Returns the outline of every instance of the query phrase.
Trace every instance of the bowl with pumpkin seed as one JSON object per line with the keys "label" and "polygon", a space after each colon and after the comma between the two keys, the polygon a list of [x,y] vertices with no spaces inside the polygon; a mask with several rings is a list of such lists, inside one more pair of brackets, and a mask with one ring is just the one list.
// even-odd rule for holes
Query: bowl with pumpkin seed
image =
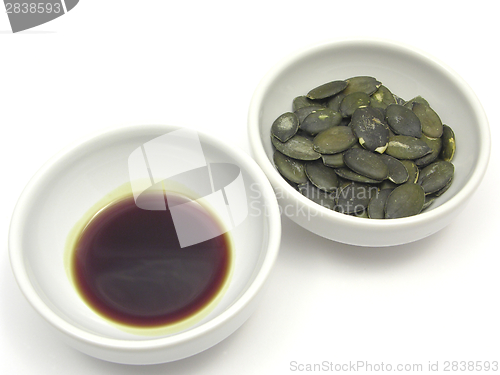
{"label": "bowl with pumpkin seed", "polygon": [[490,141],[488,121],[479,101],[467,83],[448,66],[424,52],[398,42],[376,39],[354,39],[328,41],[299,50],[286,58],[269,71],[256,89],[249,109],[248,132],[253,156],[266,174],[274,188],[283,214],[310,231],[335,241],[361,246],[391,246],[415,241],[437,232],[450,223],[464,207],[481,182],[489,159]]}

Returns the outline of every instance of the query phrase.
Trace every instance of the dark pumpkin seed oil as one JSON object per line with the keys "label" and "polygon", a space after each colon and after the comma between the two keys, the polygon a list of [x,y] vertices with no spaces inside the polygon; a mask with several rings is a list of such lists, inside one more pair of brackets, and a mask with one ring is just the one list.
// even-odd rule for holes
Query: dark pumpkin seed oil
{"label": "dark pumpkin seed oil", "polygon": [[[191,219],[191,229],[199,233],[206,233],[206,241],[184,248],[180,247],[171,213],[168,209],[161,211],[144,210],[136,206],[133,196],[128,196],[112,203],[100,210],[86,225],[75,244],[70,260],[70,269],[77,289],[84,300],[98,314],[115,323],[136,328],[153,328],[177,323],[194,315],[213,301],[226,283],[230,269],[231,257],[230,241],[227,233],[223,234],[219,223],[210,212],[200,205],[184,205]],[[190,201],[186,197],[176,194],[168,196],[168,202],[178,204]]]}

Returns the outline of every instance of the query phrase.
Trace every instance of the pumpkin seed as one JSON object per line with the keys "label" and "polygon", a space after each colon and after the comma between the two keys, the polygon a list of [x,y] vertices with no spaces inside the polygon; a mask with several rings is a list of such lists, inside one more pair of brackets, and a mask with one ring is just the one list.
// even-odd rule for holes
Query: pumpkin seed
{"label": "pumpkin seed", "polygon": [[394,103],[395,105],[396,101],[393,95],[389,89],[383,85],[382,85],[371,95],[371,99],[370,106],[377,108],[385,109],[389,105]]}
{"label": "pumpkin seed", "polygon": [[353,181],[347,179],[341,178],[343,177],[338,176],[339,184],[339,191],[353,182]]}
{"label": "pumpkin seed", "polygon": [[318,134],[314,139],[314,150],[320,153],[325,154],[333,154],[341,152],[348,149],[352,146],[357,142],[357,138],[353,133],[350,127],[338,126],[326,130]]}
{"label": "pumpkin seed", "polygon": [[310,99],[322,99],[330,97],[339,93],[347,87],[348,83],[345,81],[337,80],[339,81],[333,81],[319,86],[311,90],[306,96]]}
{"label": "pumpkin seed", "polygon": [[412,109],[419,119],[421,123],[423,133],[432,138],[438,138],[442,136],[443,130],[443,126],[441,120],[435,111],[431,107],[424,104],[418,102],[414,102]]}
{"label": "pumpkin seed", "polygon": [[375,180],[357,173],[348,168],[344,167],[342,168],[335,168],[335,173],[340,177],[347,180],[357,182],[371,184],[377,184],[381,182],[381,180]]}
{"label": "pumpkin seed", "polygon": [[405,166],[401,161],[391,156],[384,154],[380,155],[380,159],[385,163],[388,168],[388,174],[387,178],[396,184],[401,184],[407,182],[409,178],[409,174]]}
{"label": "pumpkin seed", "polygon": [[442,188],[433,194],[436,197],[438,197],[444,194],[450,187],[452,183],[453,179],[453,176],[452,179]]}
{"label": "pumpkin seed", "polygon": [[419,96],[416,97],[404,103],[404,106],[409,109],[412,110],[414,103],[420,103],[424,105],[429,106],[429,103],[423,97]]}
{"label": "pumpkin seed", "polygon": [[336,168],[340,168],[345,166],[343,159],[343,154],[341,153],[337,153],[339,154],[323,155],[322,154],[322,159],[325,166]]}
{"label": "pumpkin seed", "polygon": [[405,100],[398,96],[394,94],[393,94],[396,104],[400,105],[404,105],[405,104]]}
{"label": "pumpkin seed", "polygon": [[299,119],[295,114],[290,112],[286,112],[278,117],[273,123],[271,128],[271,132],[273,136],[277,138],[282,142],[286,142],[295,135],[299,127]]}
{"label": "pumpkin seed", "polygon": [[351,120],[351,126],[361,145],[367,150],[382,153],[386,150],[389,138],[389,131],[387,125],[380,118],[380,113],[376,109],[369,107],[364,108],[359,108],[354,111]]}
{"label": "pumpkin seed", "polygon": [[309,182],[299,185],[298,189],[300,193],[309,199],[318,204],[329,209],[334,210],[337,204],[336,202],[337,194],[335,193],[329,193],[319,189],[315,186]]}
{"label": "pumpkin seed", "polygon": [[376,219],[385,219],[385,205],[388,197],[391,193],[393,189],[385,189],[377,192],[371,199],[368,205],[367,210],[369,218]]}
{"label": "pumpkin seed", "polygon": [[382,181],[379,186],[379,189],[382,190],[390,189],[391,190],[392,190],[399,186],[398,185],[391,181],[387,179],[383,181]]}
{"label": "pumpkin seed", "polygon": [[423,134],[420,139],[421,139],[431,148],[432,152],[420,158],[415,160],[415,164],[419,167],[424,167],[437,159],[441,150],[442,146],[442,142],[441,138],[430,138]]}
{"label": "pumpkin seed", "polygon": [[401,162],[405,167],[409,175],[409,177],[407,181],[407,183],[417,183],[419,174],[419,170],[415,163],[413,161],[409,160],[400,160]]}
{"label": "pumpkin seed", "polygon": [[272,138],[272,142],[276,149],[285,155],[295,159],[302,160],[306,160],[306,161],[319,159],[322,156],[313,149],[313,142],[309,139],[300,135],[295,135],[290,139],[286,142],[282,142],[273,136]]}
{"label": "pumpkin seed", "polygon": [[309,105],[311,106],[302,107],[294,111],[294,112],[297,116],[299,120],[299,124],[303,124],[302,123],[307,116],[314,112],[323,110],[326,108],[319,105]]}
{"label": "pumpkin seed", "polygon": [[366,208],[365,210],[353,213],[349,215],[357,217],[362,218],[369,218],[368,213]]}
{"label": "pumpkin seed", "polygon": [[277,169],[280,174],[289,181],[294,183],[299,184],[307,182],[307,176],[306,176],[304,163],[298,160],[293,159],[283,154],[278,151],[275,151],[273,157],[274,162]]}
{"label": "pumpkin seed", "polygon": [[453,158],[455,151],[456,147],[455,140],[455,136],[453,131],[448,125],[443,125],[442,146],[442,150],[440,156],[443,160],[450,162]]}
{"label": "pumpkin seed", "polygon": [[385,219],[391,219],[407,217],[415,215],[421,212],[425,201],[425,195],[424,190],[420,185],[411,183],[407,184],[403,184],[394,189],[388,197],[385,206]]}
{"label": "pumpkin seed", "polygon": [[353,77],[346,80],[348,84],[346,88],[344,89],[343,93],[346,95],[356,92],[362,92],[368,95],[372,94],[380,87],[382,83],[376,80],[375,78],[367,76],[356,76],[358,77]]}
{"label": "pumpkin seed", "polygon": [[342,213],[349,214],[362,211],[367,208],[371,198],[377,193],[377,189],[375,186],[371,186],[354,182],[353,182],[341,189],[338,195],[337,204],[337,210]]}
{"label": "pumpkin seed", "polygon": [[364,149],[350,149],[344,153],[344,163],[353,171],[364,176],[372,179],[381,181],[387,178],[389,171],[389,169],[382,159],[381,156]]}
{"label": "pumpkin seed", "polygon": [[408,136],[401,135],[397,135],[389,138],[388,146],[386,150],[386,153],[391,156],[395,157],[399,159],[416,159],[428,154],[428,153],[432,152],[431,148],[423,141],[417,138]]}
{"label": "pumpkin seed", "polygon": [[293,110],[294,112],[301,108],[307,107],[310,106],[317,106],[320,104],[316,101],[314,101],[310,99],[305,96],[299,96],[295,98],[294,99],[292,105]]}
{"label": "pumpkin seed", "polygon": [[305,132],[311,135],[315,135],[319,133],[332,127],[337,126],[341,123],[342,119],[341,113],[334,112],[326,107],[324,110],[318,111],[313,112],[306,117],[300,125],[300,128]]}
{"label": "pumpkin seed", "polygon": [[343,117],[348,117],[352,115],[357,108],[361,108],[366,107],[370,104],[370,97],[366,93],[362,92],[354,92],[345,96],[341,103],[340,110]]}
{"label": "pumpkin seed", "polygon": [[434,202],[436,198],[434,196],[430,195],[426,195],[425,197],[425,201],[423,207],[422,206],[422,211],[426,209]]}
{"label": "pumpkin seed", "polygon": [[410,136],[420,138],[422,133],[422,129],[420,121],[418,117],[412,111],[405,107],[397,104],[390,104],[386,109],[386,120],[392,131],[396,134]]}
{"label": "pumpkin seed", "polygon": [[431,194],[436,192],[442,189],[452,180],[454,173],[454,166],[450,162],[439,160],[434,162],[421,170],[417,183],[422,186],[426,194]]}
{"label": "pumpkin seed", "polygon": [[[332,81],[314,88],[307,95],[294,98],[292,105],[293,113],[287,112],[277,118],[271,127],[271,139],[276,150],[273,157],[277,169],[285,181],[310,199],[328,208],[353,216],[365,218],[391,218],[411,216],[430,206],[435,199],[448,190],[453,181],[454,167],[450,162],[455,152],[455,137],[451,128],[442,124],[440,118],[425,99],[419,96],[407,101],[392,92],[373,77],[359,76],[344,80]],[[357,191],[365,194],[351,194]]]}
{"label": "pumpkin seed", "polygon": [[345,96],[345,94],[344,93],[340,93],[328,99],[326,103],[327,108],[329,108],[334,111],[337,112],[339,112],[341,103]]}
{"label": "pumpkin seed", "polygon": [[310,162],[305,165],[305,175],[309,178],[310,182],[318,188],[325,191],[329,192],[333,192],[338,186],[338,179],[337,175],[333,169],[329,167],[325,166],[321,160]]}

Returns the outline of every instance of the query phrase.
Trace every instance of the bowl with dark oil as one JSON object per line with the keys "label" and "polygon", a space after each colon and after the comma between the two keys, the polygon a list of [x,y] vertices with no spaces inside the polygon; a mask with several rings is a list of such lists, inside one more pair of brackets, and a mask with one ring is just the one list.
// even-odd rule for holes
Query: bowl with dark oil
{"label": "bowl with dark oil", "polygon": [[272,183],[283,213],[307,230],[331,240],[356,246],[377,247],[401,245],[422,239],[443,229],[462,211],[480,184],[486,171],[490,153],[490,132],[487,118],[481,104],[471,88],[451,67],[425,52],[400,42],[374,38],[357,37],[325,41],[296,50],[269,70],[255,90],[248,113],[248,133],[253,156]]}
{"label": "bowl with dark oil", "polygon": [[151,364],[173,361],[196,354],[220,342],[243,324],[256,307],[278,253],[281,231],[279,211],[273,190],[264,174],[250,157],[212,137],[192,129],[161,125],[143,125],[110,129],[89,137],[65,149],[45,164],[25,188],[15,208],[9,234],[9,249],[12,268],[21,290],[35,310],[54,328],[53,332],[73,347],[89,355],[112,362],[131,364]]}

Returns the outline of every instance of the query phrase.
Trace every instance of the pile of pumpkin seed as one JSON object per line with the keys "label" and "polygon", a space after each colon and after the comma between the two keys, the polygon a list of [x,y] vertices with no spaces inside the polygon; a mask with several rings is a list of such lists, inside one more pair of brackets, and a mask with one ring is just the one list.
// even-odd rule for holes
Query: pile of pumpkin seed
{"label": "pile of pumpkin seed", "polygon": [[450,127],[443,124],[440,118],[425,99],[419,96],[407,101],[395,95],[377,79],[365,75],[326,83],[293,100],[293,112],[284,113],[275,120],[271,128],[271,139],[275,149],[274,156],[275,166],[284,179],[306,197],[325,207],[348,215],[376,219],[402,218],[418,214],[431,205],[433,201],[449,188],[453,179],[454,167],[451,161],[455,152],[455,135]]}

